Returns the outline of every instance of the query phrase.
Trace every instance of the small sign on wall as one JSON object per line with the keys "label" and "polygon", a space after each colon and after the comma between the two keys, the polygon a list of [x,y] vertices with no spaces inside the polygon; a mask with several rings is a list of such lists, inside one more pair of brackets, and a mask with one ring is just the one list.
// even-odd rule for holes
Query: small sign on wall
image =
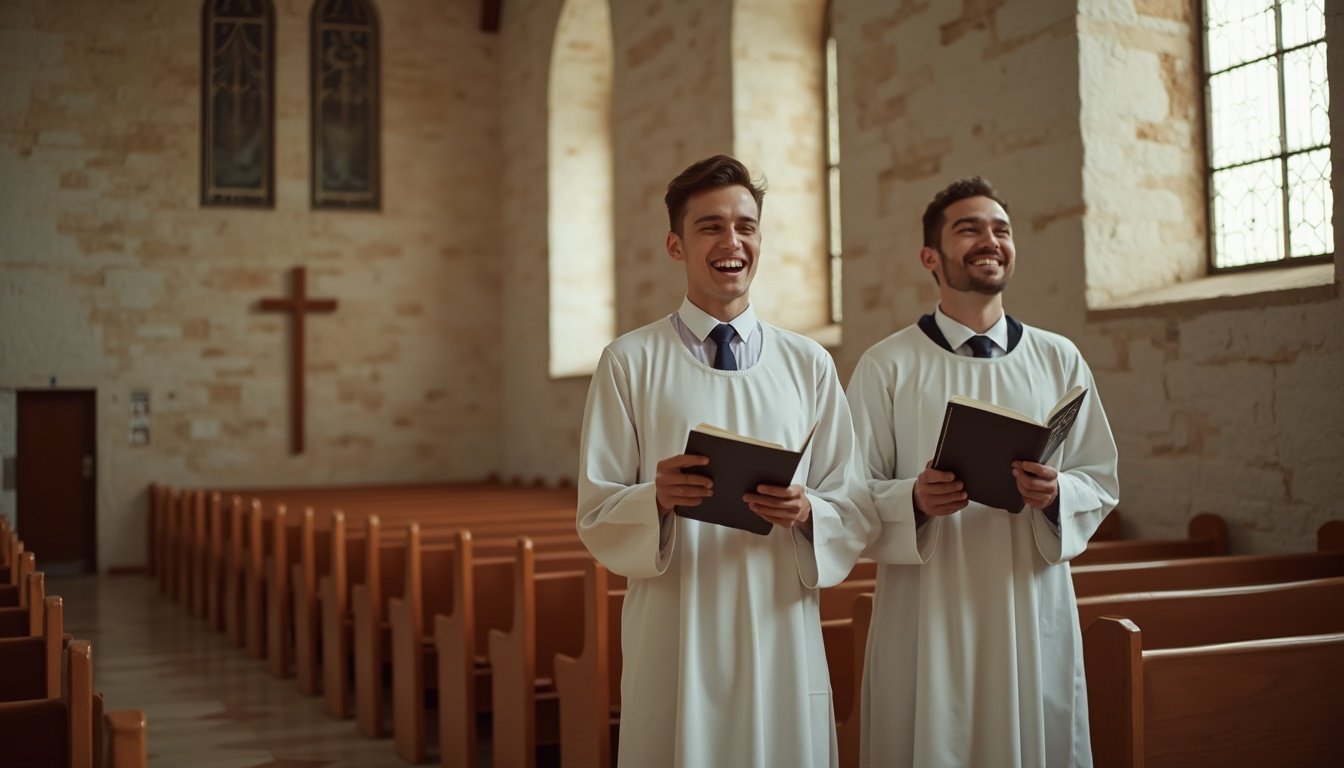
{"label": "small sign on wall", "polygon": [[150,394],[148,390],[133,390],[130,394],[130,400],[129,441],[131,446],[143,446],[149,444],[150,428]]}

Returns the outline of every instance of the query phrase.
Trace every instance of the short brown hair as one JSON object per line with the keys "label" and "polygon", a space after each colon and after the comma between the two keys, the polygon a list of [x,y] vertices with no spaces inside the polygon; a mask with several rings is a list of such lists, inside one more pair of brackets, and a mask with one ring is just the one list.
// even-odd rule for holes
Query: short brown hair
{"label": "short brown hair", "polygon": [[764,180],[753,182],[747,168],[735,158],[725,155],[716,155],[691,165],[669,183],[665,197],[665,202],[668,210],[670,229],[678,235],[682,235],[682,226],[687,202],[693,196],[699,193],[731,186],[742,186],[750,192],[760,211],[766,188]]}
{"label": "short brown hair", "polygon": [[937,249],[941,247],[941,231],[945,221],[944,211],[953,204],[961,200],[974,197],[986,197],[995,201],[1008,213],[1009,205],[999,196],[990,182],[979,176],[957,179],[937,193],[926,208],[923,217],[923,246]]}

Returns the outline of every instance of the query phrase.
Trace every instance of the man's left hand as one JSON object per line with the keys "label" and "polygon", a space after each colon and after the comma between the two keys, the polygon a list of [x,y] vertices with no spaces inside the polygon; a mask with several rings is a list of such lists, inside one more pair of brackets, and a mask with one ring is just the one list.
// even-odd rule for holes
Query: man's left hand
{"label": "man's left hand", "polygon": [[758,493],[747,493],[742,497],[752,512],[775,525],[785,528],[801,527],[806,531],[810,526],[811,505],[804,486],[800,484],[794,484],[786,487],[763,485],[756,486]]}
{"label": "man's left hand", "polygon": [[1012,465],[1012,471],[1020,494],[1026,503],[1034,509],[1045,509],[1058,498],[1058,471],[1051,466],[1027,461],[1015,461]]}

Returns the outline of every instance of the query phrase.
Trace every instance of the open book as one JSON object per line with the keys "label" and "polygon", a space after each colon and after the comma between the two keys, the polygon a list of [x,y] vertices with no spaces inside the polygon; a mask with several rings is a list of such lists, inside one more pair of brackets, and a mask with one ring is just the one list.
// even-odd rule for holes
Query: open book
{"label": "open book", "polygon": [[948,401],[932,468],[953,473],[963,482],[969,500],[1015,513],[1020,511],[1024,505],[1012,473],[1012,461],[1047,462],[1067,436],[1074,423],[1088,389],[1078,385],[1065,394],[1050,412],[1043,424],[1016,411],[962,396],[954,396]]}
{"label": "open book", "polygon": [[674,513],[681,517],[722,525],[764,535],[769,533],[773,525],[750,510],[742,498],[744,494],[757,492],[756,487],[761,484],[785,487],[790,485],[800,461],[815,431],[815,425],[800,448],[795,451],[779,445],[755,439],[702,423],[689,432],[685,453],[709,457],[709,465],[685,468],[683,472],[708,476],[714,481],[713,495],[703,499],[697,507],[675,507]]}

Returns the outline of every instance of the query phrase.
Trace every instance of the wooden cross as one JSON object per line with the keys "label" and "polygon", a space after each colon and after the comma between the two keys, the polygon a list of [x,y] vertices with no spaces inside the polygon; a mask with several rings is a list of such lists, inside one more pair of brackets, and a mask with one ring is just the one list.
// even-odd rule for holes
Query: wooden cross
{"label": "wooden cross", "polygon": [[273,298],[261,299],[260,310],[290,313],[293,321],[291,332],[291,454],[298,454],[304,452],[304,365],[305,317],[307,313],[335,311],[337,304],[336,299],[321,299],[309,298],[306,293],[306,267],[293,267],[292,295],[287,298]]}

